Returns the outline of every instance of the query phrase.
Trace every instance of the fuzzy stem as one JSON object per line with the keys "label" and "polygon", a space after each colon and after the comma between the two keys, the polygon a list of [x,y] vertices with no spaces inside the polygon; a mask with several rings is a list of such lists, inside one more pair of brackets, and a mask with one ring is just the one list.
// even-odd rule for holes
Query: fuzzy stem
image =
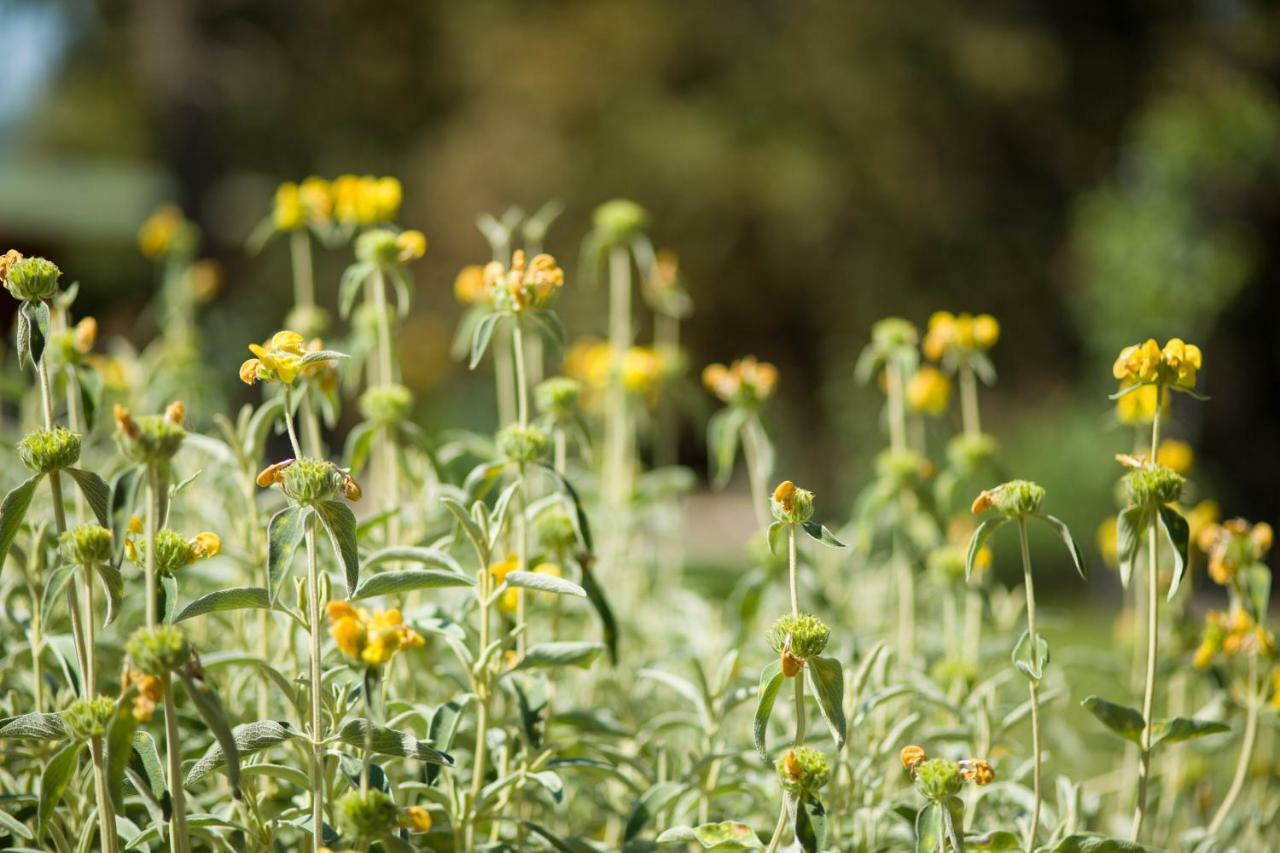
{"label": "fuzzy stem", "polygon": [[303,456],[295,428],[293,413],[292,386],[284,383],[283,387],[284,403],[284,415],[288,436],[293,454],[295,459],[301,459]]}
{"label": "fuzzy stem", "polygon": [[311,307],[314,303],[314,289],[310,240],[309,234],[305,228],[300,228],[293,231],[290,236],[290,246],[293,271],[294,299],[296,305],[300,307]]}
{"label": "fuzzy stem", "polygon": [[981,432],[977,390],[974,371],[970,365],[966,363],[959,368],[959,382],[961,394],[961,409],[964,434],[969,437],[977,436]]}
{"label": "fuzzy stem", "polygon": [[798,575],[797,540],[794,524],[789,524],[788,529],[788,545],[789,579],[790,598],[793,617],[799,617],[798,582]]}
{"label": "fuzzy stem", "polygon": [[766,853],[775,853],[778,849],[784,834],[787,822],[788,810],[784,799],[777,824],[768,846]]}
{"label": "fuzzy stem", "polygon": [[[95,737],[90,740],[90,748],[94,771],[95,796],[98,814],[100,842],[105,853],[115,853],[118,847],[118,840],[116,836],[114,811],[108,796],[104,753],[101,737]],[[83,596],[86,663],[85,680],[85,697],[95,698],[97,694],[96,677],[94,611],[93,600],[93,567],[89,563],[81,566],[84,583]]]}
{"label": "fuzzy stem", "polygon": [[1230,813],[1246,782],[1255,744],[1258,727],[1259,709],[1261,697],[1258,682],[1258,672],[1257,655],[1253,653],[1248,656],[1248,674],[1246,723],[1236,767],[1231,785],[1224,799],[1215,814],[1207,830],[1208,835],[1212,837],[1220,830]]}
{"label": "fuzzy stem", "polygon": [[[386,296],[386,284],[384,271],[379,267],[373,272],[373,296],[377,322],[380,382],[386,387],[395,383],[390,326]],[[381,430],[377,433],[378,453],[383,469],[383,509],[388,510],[397,509],[399,489],[399,473],[394,442],[388,430]],[[399,538],[399,514],[391,514],[387,523],[387,545],[395,545]]]}
{"label": "fuzzy stem", "polygon": [[767,480],[770,472],[763,469],[762,463],[768,439],[757,414],[753,413],[745,422],[741,431],[743,454],[750,486],[753,510],[757,526],[763,529],[769,525],[769,494]]}
{"label": "fuzzy stem", "polygon": [[[478,705],[471,785],[465,835],[465,850],[474,850],[475,825],[477,816],[476,808],[483,785],[487,747],[486,736],[490,703],[488,669],[475,677],[478,699]],[[482,655],[490,643],[489,604],[491,577],[487,567],[482,566],[477,591],[479,604],[480,627],[478,652]]]}
{"label": "fuzzy stem", "polygon": [[526,427],[528,423],[528,385],[525,358],[525,343],[518,314],[513,320],[511,338],[512,350],[515,372],[517,395],[517,414],[519,427]]}
{"label": "fuzzy stem", "polygon": [[604,480],[602,490],[608,523],[608,540],[604,549],[605,563],[612,569],[625,540],[626,530],[625,516],[628,497],[628,441],[626,433],[629,427],[627,392],[623,384],[622,370],[627,350],[632,340],[630,256],[626,247],[619,245],[609,251],[609,319],[610,377],[605,414],[604,457]]}
{"label": "fuzzy stem", "polygon": [[312,782],[311,801],[312,823],[312,851],[317,853],[322,845],[325,792],[324,767],[324,738],[321,702],[322,686],[320,623],[319,582],[314,521],[308,518],[305,529],[308,576],[308,619],[310,650],[310,713],[312,757]]}
{"label": "fuzzy stem", "polygon": [[170,839],[170,848],[173,853],[184,853],[188,850],[189,838],[187,829],[185,795],[182,776],[180,738],[177,723],[177,716],[172,687],[172,676],[168,675],[164,681],[164,709],[168,779],[171,796]]}
{"label": "fuzzy stem", "polygon": [[557,426],[554,430],[553,434],[554,438],[554,465],[556,472],[564,476],[567,471],[567,435],[562,427]]}
{"label": "fuzzy stem", "polygon": [[[1029,693],[1031,708],[1033,751],[1033,801],[1031,818],[1026,847],[1027,853],[1031,853],[1035,849],[1041,808],[1041,737],[1040,728],[1038,682],[1034,679],[1029,679]],[[1038,634],[1036,626],[1036,612],[1034,588],[1025,518],[1019,518],[1019,532],[1024,575],[1024,585],[1027,609],[1028,638],[1033,661],[1038,659]]]}
{"label": "fuzzy stem", "polygon": [[891,447],[894,452],[902,452],[906,450],[905,406],[903,391],[904,379],[902,373],[902,367],[898,362],[891,359],[886,366],[887,394],[889,410],[889,423]]}
{"label": "fuzzy stem", "polygon": [[155,629],[158,620],[157,605],[157,582],[154,555],[154,542],[158,524],[159,503],[158,488],[158,476],[153,465],[147,465],[147,510],[144,525],[144,534],[147,546],[144,560],[145,568],[146,624],[149,629]]}
{"label": "fuzzy stem", "polygon": [[[1151,771],[1152,730],[1156,673],[1158,657],[1159,598],[1158,593],[1158,559],[1159,541],[1156,513],[1152,510],[1149,519],[1147,591],[1147,652],[1145,684],[1142,716],[1144,723],[1139,745],[1139,771],[1137,796],[1130,837],[1135,843],[1140,838],[1147,807],[1147,800]],[[1159,442],[1160,411],[1163,400],[1163,387],[1157,385],[1157,397],[1152,423],[1151,446],[1151,458],[1154,459]]]}
{"label": "fuzzy stem", "polygon": [[[531,571],[527,563],[528,559],[529,542],[527,516],[528,502],[527,484],[525,474],[525,462],[519,463],[517,494],[518,502],[516,520],[516,539],[518,567],[520,571]],[[526,651],[528,634],[527,617],[527,600],[524,588],[517,588],[516,624],[519,628],[516,638],[516,651],[518,656],[522,658]]]}

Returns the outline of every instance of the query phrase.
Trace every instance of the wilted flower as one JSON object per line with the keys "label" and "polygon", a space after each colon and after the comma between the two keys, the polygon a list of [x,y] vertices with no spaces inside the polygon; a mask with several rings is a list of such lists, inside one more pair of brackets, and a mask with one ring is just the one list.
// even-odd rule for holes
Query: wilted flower
{"label": "wilted flower", "polygon": [[136,687],[138,692],[132,702],[132,715],[140,724],[150,720],[157,705],[163,697],[163,679],[159,676],[126,666],[122,675],[122,690],[127,690],[132,687]]}
{"label": "wilted flower", "polygon": [[332,623],[330,633],[339,649],[348,658],[373,667],[384,665],[401,649],[421,647],[426,641],[418,634],[404,623],[399,609],[378,610],[371,613],[363,608],[357,608],[344,601],[330,601],[326,607],[327,614]]}
{"label": "wilted flower", "polygon": [[716,363],[707,366],[702,373],[703,384],[724,403],[749,408],[756,406],[771,395],[777,383],[778,375],[776,367],[770,363],[758,361],[755,357],[750,355],[733,362],[729,367]]}
{"label": "wilted flower", "polygon": [[176,401],[168,407],[163,415],[144,415],[135,419],[128,410],[117,404],[113,410],[117,425],[116,442],[122,453],[134,461],[150,464],[169,460],[180,449],[186,433],[182,425],[185,415],[185,408],[182,403]]}
{"label": "wilted flower", "polygon": [[927,759],[927,756],[924,749],[917,745],[909,745],[900,750],[900,760],[904,768],[909,771],[913,771],[919,764]]}
{"label": "wilted flower", "polygon": [[271,465],[261,471],[256,478],[257,485],[264,488],[279,484],[283,493],[299,504],[313,504],[332,499],[340,491],[348,501],[358,501],[362,495],[360,487],[348,473],[328,460],[309,458],[295,460],[285,460]]}
{"label": "wilted flower", "polygon": [[412,833],[417,834],[426,833],[431,829],[432,821],[430,814],[426,808],[417,805],[406,807],[401,824]]}
{"label": "wilted flower", "polygon": [[979,786],[984,786],[994,781],[995,774],[991,765],[986,759],[976,758],[961,760],[959,766],[961,774],[965,781],[972,782]]}

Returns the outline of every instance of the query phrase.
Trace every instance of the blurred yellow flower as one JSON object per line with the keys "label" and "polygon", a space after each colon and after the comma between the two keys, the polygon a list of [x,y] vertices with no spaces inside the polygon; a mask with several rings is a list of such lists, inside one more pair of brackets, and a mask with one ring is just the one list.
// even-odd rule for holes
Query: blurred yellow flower
{"label": "blurred yellow flower", "polygon": [[273,214],[273,221],[276,229],[280,231],[291,231],[304,227],[306,222],[303,204],[298,185],[292,182],[284,182],[278,186],[275,194]]}
{"label": "blurred yellow flower", "polygon": [[1096,535],[1098,548],[1106,564],[1114,568],[1118,565],[1118,525],[1116,516],[1110,516],[1100,524]]}
{"label": "blurred yellow flower", "polygon": [[291,384],[297,376],[301,360],[307,353],[305,338],[295,332],[285,330],[277,332],[265,345],[250,344],[248,348],[256,357],[243,362],[239,371],[240,380],[251,385],[258,381],[278,381],[287,385]]}
{"label": "blurred yellow flower", "polygon": [[914,411],[937,417],[946,412],[951,394],[951,381],[945,374],[933,366],[924,365],[913,374],[907,384],[906,391],[906,399],[909,407]]}
{"label": "blurred yellow flower", "polygon": [[188,228],[188,224],[180,208],[172,204],[167,204],[161,206],[144,221],[139,229],[137,237],[139,249],[144,257],[151,260],[156,260],[168,254],[177,244],[184,231]]}
{"label": "blurred yellow flower", "polygon": [[966,313],[955,315],[947,311],[936,311],[930,317],[925,337],[922,343],[922,349],[926,357],[933,361],[941,361],[949,352],[988,351],[998,341],[1000,330],[998,321],[989,314],[973,315]]}
{"label": "blurred yellow flower", "polygon": [[733,405],[754,406],[767,399],[774,391],[778,377],[777,368],[771,363],[759,361],[755,356],[749,355],[733,362],[728,366],[714,362],[703,369],[702,375],[703,385],[723,402]]}
{"label": "blurred yellow flower", "polygon": [[400,250],[398,259],[402,264],[421,258],[425,255],[427,247],[427,241],[424,234],[418,230],[406,230],[396,235],[396,243]]}
{"label": "blurred yellow flower", "polygon": [[524,250],[517,250],[513,253],[510,268],[497,261],[492,261],[483,268],[484,283],[490,299],[497,308],[519,311],[529,308],[540,309],[546,307],[565,282],[565,274],[550,254],[539,254],[527,260]]}
{"label": "blurred yellow flower", "polygon": [[[1156,386],[1152,385],[1147,385],[1124,395],[1115,401],[1116,414],[1119,421],[1129,425],[1143,425],[1150,424],[1154,418],[1156,407],[1156,402],[1160,395]],[[1167,399],[1163,403],[1167,408]],[[1132,385],[1131,381],[1125,385]]]}
{"label": "blurred yellow flower", "polygon": [[466,305],[476,305],[486,303],[488,299],[488,290],[485,279],[484,267],[475,264],[463,267],[455,278],[454,287],[454,295],[459,302]]}
{"label": "blurred yellow flower", "polygon": [[1244,518],[1234,518],[1219,524],[1211,524],[1200,530],[1196,538],[1197,545],[1208,557],[1208,569],[1210,577],[1218,584],[1226,586],[1234,581],[1240,570],[1262,562],[1273,543],[1273,529],[1265,521],[1250,525]]}
{"label": "blurred yellow flower", "polygon": [[402,649],[422,647],[425,642],[421,636],[404,624],[401,612],[395,608],[370,612],[362,608],[357,608],[344,601],[330,601],[326,608],[327,614],[332,623],[330,633],[341,652],[350,659],[374,667],[386,664]]}
{"label": "blurred yellow flower", "polygon": [[1156,453],[1156,463],[1171,469],[1180,474],[1186,475],[1191,469],[1194,458],[1194,453],[1191,445],[1186,442],[1174,439],[1165,439],[1160,444]]}
{"label": "blurred yellow flower", "polygon": [[404,823],[411,833],[419,834],[428,832],[433,824],[428,810],[420,806],[410,806],[405,809]]}

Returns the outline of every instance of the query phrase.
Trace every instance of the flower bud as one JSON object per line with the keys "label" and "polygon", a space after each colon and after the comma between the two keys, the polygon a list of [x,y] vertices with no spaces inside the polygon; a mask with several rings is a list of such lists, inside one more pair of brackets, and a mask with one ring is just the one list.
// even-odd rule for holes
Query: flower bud
{"label": "flower bud", "polygon": [[126,408],[116,405],[114,414],[117,422],[116,443],[123,454],[132,461],[150,464],[166,461],[174,456],[180,448],[186,434],[180,422],[185,412],[180,403],[170,404],[165,415],[145,415],[134,419]]}
{"label": "flower bud", "polygon": [[925,559],[928,572],[941,582],[945,584],[962,581],[965,576],[966,553],[961,549],[953,545],[942,545],[932,550]]}
{"label": "flower bud", "polygon": [[959,765],[946,759],[937,758],[924,760],[915,765],[914,774],[916,788],[925,798],[934,802],[943,802],[955,795],[961,790],[964,781]]}
{"label": "flower bud", "polygon": [[18,259],[8,267],[4,276],[4,286],[15,298],[23,301],[48,300],[57,293],[61,272],[57,266],[44,258],[31,257]]}
{"label": "flower bud", "polygon": [[361,396],[358,402],[359,411],[366,420],[381,424],[395,424],[406,419],[413,404],[413,398],[409,389],[403,385],[394,383],[370,387]]}
{"label": "flower bud", "polygon": [[978,471],[995,457],[997,445],[993,436],[981,433],[970,435],[962,433],[954,437],[948,444],[946,453],[949,466],[962,476],[968,476]]}
{"label": "flower bud", "polygon": [[624,199],[615,199],[606,202],[597,207],[593,215],[593,225],[606,244],[610,245],[625,241],[648,224],[648,215],[644,208],[632,201]]}
{"label": "flower bud", "polygon": [[803,661],[822,654],[826,647],[830,636],[830,629],[818,618],[810,614],[800,614],[799,616],[787,615],[778,619],[771,628],[768,634],[770,644],[774,651],[780,653],[786,651],[792,656]]}
{"label": "flower bud", "polygon": [[991,764],[985,759],[977,758],[965,759],[958,764],[963,779],[979,786],[984,786],[994,781],[995,774]]}
{"label": "flower bud", "polygon": [[826,785],[830,774],[830,761],[824,754],[807,747],[798,747],[786,751],[776,762],[776,770],[783,787],[787,792],[799,795],[812,795]]}
{"label": "flower bud", "polygon": [[872,338],[873,344],[882,350],[887,350],[914,347],[918,340],[918,333],[916,327],[905,319],[890,317],[879,321],[872,327]]}
{"label": "flower bud", "polygon": [[432,821],[430,814],[426,808],[417,805],[407,807],[404,811],[404,816],[402,823],[411,833],[418,834],[426,833],[431,829]]}
{"label": "flower bud", "polygon": [[162,678],[183,665],[190,659],[191,651],[182,629],[174,625],[159,625],[153,628],[140,628],[131,635],[126,644],[126,651],[131,661],[144,674]]}
{"label": "flower bud", "polygon": [[1180,499],[1185,478],[1171,469],[1157,464],[1148,463],[1132,469],[1124,476],[1123,486],[1126,497],[1130,504],[1136,506],[1156,507],[1175,502]]}
{"label": "flower bud", "polygon": [[386,268],[398,265],[401,248],[397,241],[397,236],[395,232],[385,229],[374,229],[360,234],[355,241],[355,254],[359,261]]}
{"label": "flower bud", "polygon": [[111,531],[97,524],[90,523],[80,525],[61,534],[59,538],[59,553],[65,562],[76,565],[104,564],[110,562],[113,554],[113,541]]}
{"label": "flower bud", "polygon": [[104,735],[115,714],[115,702],[107,696],[99,696],[92,699],[78,698],[61,712],[62,720],[73,741],[82,742]]}
{"label": "flower bud", "polygon": [[1037,514],[1045,496],[1045,490],[1040,486],[1032,482],[1023,480],[1013,480],[979,494],[971,506],[971,511],[976,515],[993,508],[1008,518],[1015,519]]}
{"label": "flower bud", "polygon": [[568,420],[576,413],[582,394],[582,384],[576,380],[566,377],[554,377],[544,380],[535,387],[534,398],[538,411],[558,422]]}
{"label": "flower bud", "polygon": [[546,454],[549,444],[548,435],[538,427],[514,424],[503,429],[497,436],[497,448],[500,453],[515,462],[536,462]]}
{"label": "flower bud", "polygon": [[771,506],[774,517],[779,521],[785,524],[796,524],[808,521],[813,517],[813,492],[796,487],[792,481],[788,480],[778,485],[775,489],[771,498]]}
{"label": "flower bud", "polygon": [[917,745],[908,745],[901,750],[900,755],[900,759],[904,768],[913,772],[918,765],[928,758],[923,748]]}
{"label": "flower bud", "polygon": [[362,794],[359,790],[351,790],[340,798],[335,804],[338,814],[338,823],[345,833],[361,841],[370,841],[386,835],[394,830],[398,821],[398,809],[388,795],[375,787]]}
{"label": "flower bud", "polygon": [[74,466],[79,460],[81,449],[81,437],[62,426],[50,430],[40,430],[30,433],[18,443],[17,450],[21,461],[32,473],[45,474],[57,470]]}
{"label": "flower bud", "polygon": [[[280,484],[283,492],[290,498],[300,504],[313,504],[332,499],[343,485],[345,478],[343,472],[332,463],[326,460],[311,458],[302,458],[280,468]],[[263,481],[260,474],[259,482]]]}
{"label": "flower bud", "polygon": [[[171,529],[162,529],[155,533],[155,553],[154,566],[157,572],[164,575],[171,575],[190,565],[199,559],[215,555],[220,549],[220,540],[216,534],[205,532],[190,540],[186,539]],[[135,562],[143,563],[148,545],[146,539],[139,539],[133,545]]]}
{"label": "flower bud", "polygon": [[543,548],[552,554],[563,554],[576,546],[578,542],[578,533],[573,520],[566,511],[557,507],[540,514],[536,523],[537,537]]}

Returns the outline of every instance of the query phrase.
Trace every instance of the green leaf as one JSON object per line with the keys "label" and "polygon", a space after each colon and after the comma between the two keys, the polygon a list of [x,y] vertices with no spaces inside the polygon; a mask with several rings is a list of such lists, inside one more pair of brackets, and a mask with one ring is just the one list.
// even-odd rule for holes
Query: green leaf
{"label": "green leaf", "polygon": [[37,836],[43,838],[53,811],[61,800],[77,769],[79,756],[84,744],[77,741],[65,745],[45,764],[40,780],[37,829]]}
{"label": "green leaf", "polygon": [[1145,724],[1141,713],[1135,709],[1113,703],[1095,696],[1089,696],[1081,703],[1089,712],[1110,729],[1122,737],[1138,744]]}
{"label": "green leaf", "polygon": [[1000,853],[1022,849],[1022,842],[1015,833],[997,830],[978,834],[971,833],[965,835],[964,841],[968,849],[980,851],[991,851],[995,853]]}
{"label": "green leaf", "polygon": [[1093,833],[1077,833],[1065,838],[1052,848],[1052,853],[1150,853],[1150,848],[1135,842],[1128,841],[1120,838],[1108,837]]}
{"label": "green leaf", "polygon": [[214,591],[191,602],[176,615],[173,621],[180,622],[203,614],[248,609],[270,609],[271,603],[266,589],[255,587],[242,587]]}
{"label": "green leaf", "polygon": [[755,746],[762,758],[768,759],[766,744],[767,729],[772,710],[785,677],[782,673],[780,660],[775,659],[763,668],[760,678],[757,705],[754,718],[753,731],[753,738]]}
{"label": "green leaf", "polygon": [[328,533],[336,555],[344,568],[346,587],[349,594],[359,587],[359,566],[357,536],[357,523],[354,515],[348,506],[336,500],[327,500],[315,505],[316,514]]}
{"label": "green leaf", "polygon": [[0,505],[0,567],[1,569],[29,507],[36,487],[43,475],[37,473],[7,493]]}
{"label": "green leaf", "polygon": [[107,528],[111,527],[110,514],[111,488],[98,474],[76,468],[66,468],[61,470],[70,477],[78,486],[99,524]]}
{"label": "green leaf", "polygon": [[616,664],[619,634],[616,620],[604,592],[595,575],[591,557],[587,554],[579,563],[582,586],[601,623],[602,636],[612,664]]}
{"label": "green leaf", "polygon": [[1172,507],[1160,505],[1157,510],[1161,526],[1173,547],[1174,569],[1167,600],[1172,600],[1180,585],[1188,562],[1189,532],[1188,522]]}
{"label": "green leaf", "polygon": [[344,319],[348,317],[363,284],[367,277],[375,271],[375,265],[369,262],[358,262],[347,267],[341,276],[339,290],[339,316]]}
{"label": "green leaf", "polygon": [[1050,651],[1046,638],[1041,634],[1037,634],[1035,654],[1033,658],[1029,633],[1023,631],[1012,652],[1011,659],[1016,668],[1030,679],[1038,682],[1043,676],[1044,670],[1050,659]]}
{"label": "green leaf", "polygon": [[770,525],[767,530],[766,538],[770,553],[776,556],[783,553],[783,542],[788,534],[789,530],[788,526],[779,521],[774,521]]}
{"label": "green leaf", "polygon": [[567,595],[586,598],[586,592],[581,586],[568,580],[550,575],[523,571],[514,571],[506,574],[505,581],[508,586],[528,589],[560,595]]}
{"label": "green leaf", "polygon": [[944,834],[949,842],[953,853],[966,853],[965,841],[963,833],[964,805],[958,796],[951,796],[944,802],[943,821]]}
{"label": "green leaf", "polygon": [[741,407],[729,406],[716,413],[708,420],[707,433],[708,458],[712,465],[712,483],[715,489],[720,489],[727,485],[732,475],[741,430],[748,417],[748,412]]}
{"label": "green leaf", "polygon": [[1242,593],[1242,598],[1247,612],[1257,622],[1265,624],[1268,612],[1271,587],[1271,573],[1265,564],[1256,563],[1240,570],[1237,577]]}
{"label": "green leaf", "polygon": [[1165,742],[1179,742],[1213,734],[1228,732],[1231,727],[1221,722],[1181,717],[1158,719],[1152,724],[1151,741],[1152,747]]}
{"label": "green leaf", "polygon": [[794,830],[796,839],[805,853],[816,853],[825,847],[827,820],[825,809],[820,800],[810,795],[803,798],[797,805],[795,812]]}
{"label": "green leaf", "polygon": [[228,783],[234,793],[239,790],[240,757],[237,745],[221,701],[217,694],[202,676],[193,675],[185,669],[178,672],[199,715],[212,733],[222,750],[227,771]]}
{"label": "green leaf", "polygon": [[698,843],[705,850],[731,851],[748,850],[762,850],[766,848],[750,825],[737,821],[728,820],[716,823],[707,823],[694,827],[681,826],[670,828],[659,835],[656,840],[656,844]]}
{"label": "green leaf", "polygon": [[62,563],[46,576],[42,597],[41,616],[42,624],[48,626],[51,622],[52,614],[60,598],[65,603],[67,598],[60,596],[74,573],[80,568],[76,564]]}
{"label": "green leaf", "polygon": [[[21,304],[20,313],[27,323],[27,338],[26,353],[27,359],[33,366],[41,361],[49,333],[50,321],[50,314],[48,305],[41,301],[34,301],[28,300]],[[19,352],[21,357],[23,350],[20,329]]]}
{"label": "green leaf", "polygon": [[580,544],[588,551],[594,551],[593,539],[584,506],[578,492],[569,480],[552,466],[542,463],[538,464],[550,475],[569,502],[573,511],[572,516]]}
{"label": "green leaf", "polygon": [[970,540],[965,563],[965,574],[966,582],[971,578],[974,562],[978,553],[997,529],[1010,520],[1002,516],[997,516],[982,521],[975,530]]}
{"label": "green leaf", "polygon": [[936,853],[940,849],[944,835],[943,818],[943,809],[938,803],[929,802],[917,814],[915,819],[916,853]]}
{"label": "green leaf", "polygon": [[[230,732],[240,756],[251,754],[284,742],[299,735],[288,722],[269,720],[262,720],[235,726]],[[188,787],[202,780],[224,763],[224,752],[220,742],[215,741],[200,759],[191,766],[184,779],[184,786]]]}
{"label": "green leaf", "polygon": [[496,324],[503,315],[495,312],[483,316],[475,326],[472,336],[470,348],[469,368],[473,370],[479,365],[489,345]]}
{"label": "green leaf", "polygon": [[362,567],[366,570],[384,562],[408,562],[450,571],[456,574],[463,574],[462,568],[452,556],[438,548],[417,546],[388,546],[365,556]]}
{"label": "green leaf", "polygon": [[277,512],[271,519],[268,525],[268,590],[270,601],[274,603],[291,566],[295,553],[305,534],[306,523],[311,509],[298,506],[291,506]]}
{"label": "green leaf", "polygon": [[846,738],[846,717],[843,709],[844,685],[842,666],[835,657],[811,657],[806,664],[809,682],[818,701],[820,712],[830,728],[837,750],[842,748]]}
{"label": "green leaf", "polygon": [[250,460],[256,461],[261,457],[264,450],[268,431],[284,413],[284,402],[282,397],[276,396],[262,403],[253,413],[244,431],[242,452]]}
{"label": "green leaf", "polygon": [[6,833],[18,838],[29,841],[34,840],[35,836],[27,826],[5,811],[0,810],[0,829],[5,830],[5,833],[0,833],[2,835]]}
{"label": "green leaf", "polygon": [[515,669],[520,670],[539,668],[547,668],[571,665],[586,669],[604,649],[603,644],[591,642],[572,641],[539,643],[529,648]]}
{"label": "green leaf", "polygon": [[104,627],[113,623],[119,614],[124,594],[124,585],[123,576],[119,569],[106,564],[98,564],[93,566],[107,593],[107,610],[104,621]]}
{"label": "green leaf", "polygon": [[366,421],[358,424],[349,432],[344,445],[343,457],[347,460],[347,466],[352,476],[356,476],[362,471],[372,449],[374,437],[381,426],[377,423]]}
{"label": "green leaf", "polygon": [[475,586],[476,581],[470,577],[450,571],[437,569],[409,569],[397,571],[389,571],[367,576],[350,596],[352,600],[357,600],[421,589]]}
{"label": "green leaf", "polygon": [[649,822],[688,789],[685,783],[674,781],[663,781],[655,784],[649,788],[637,799],[625,826],[623,837],[625,842],[634,839]]}
{"label": "green leaf", "polygon": [[483,532],[467,510],[461,503],[449,496],[444,496],[440,500],[453,516],[476,550],[477,556],[481,563],[487,562],[489,551],[486,538]]}
{"label": "green leaf", "polygon": [[1145,507],[1135,506],[1121,511],[1117,517],[1117,554],[1122,585],[1127,590],[1141,545],[1142,537],[1149,521]]}
{"label": "green leaf", "polygon": [[61,740],[69,737],[61,715],[54,713],[39,713],[33,712],[0,719],[0,738],[14,738],[38,740]]}
{"label": "green leaf", "polygon": [[131,704],[137,689],[130,689],[117,702],[113,716],[107,728],[105,742],[105,760],[107,788],[112,803],[123,813],[124,804],[123,783],[125,772],[133,751],[133,739],[139,723],[133,714]]}
{"label": "green leaf", "polygon": [[410,733],[400,731],[376,724],[364,718],[354,718],[347,721],[339,732],[339,738],[345,743],[361,749],[365,748],[367,736],[370,750],[379,754],[411,758],[437,765],[450,766],[454,765],[454,760],[450,755],[430,747],[426,741],[419,740]]}
{"label": "green leaf", "polygon": [[1087,574],[1083,557],[1066,524],[1054,516],[1045,514],[1035,516],[1055,529],[1067,548],[1077,572],[1082,580],[1087,580]]}
{"label": "green leaf", "polygon": [[342,360],[350,357],[346,354],[341,352],[330,350],[320,350],[316,351],[309,351],[303,356],[299,362],[299,366],[305,366],[319,362]]}
{"label": "green leaf", "polygon": [[802,527],[809,536],[816,541],[833,548],[844,548],[845,546],[826,526],[812,521],[807,521],[802,523]]}
{"label": "green leaf", "polygon": [[464,492],[474,500],[483,500],[498,482],[508,465],[506,461],[480,463],[470,471],[464,481],[463,486]]}

